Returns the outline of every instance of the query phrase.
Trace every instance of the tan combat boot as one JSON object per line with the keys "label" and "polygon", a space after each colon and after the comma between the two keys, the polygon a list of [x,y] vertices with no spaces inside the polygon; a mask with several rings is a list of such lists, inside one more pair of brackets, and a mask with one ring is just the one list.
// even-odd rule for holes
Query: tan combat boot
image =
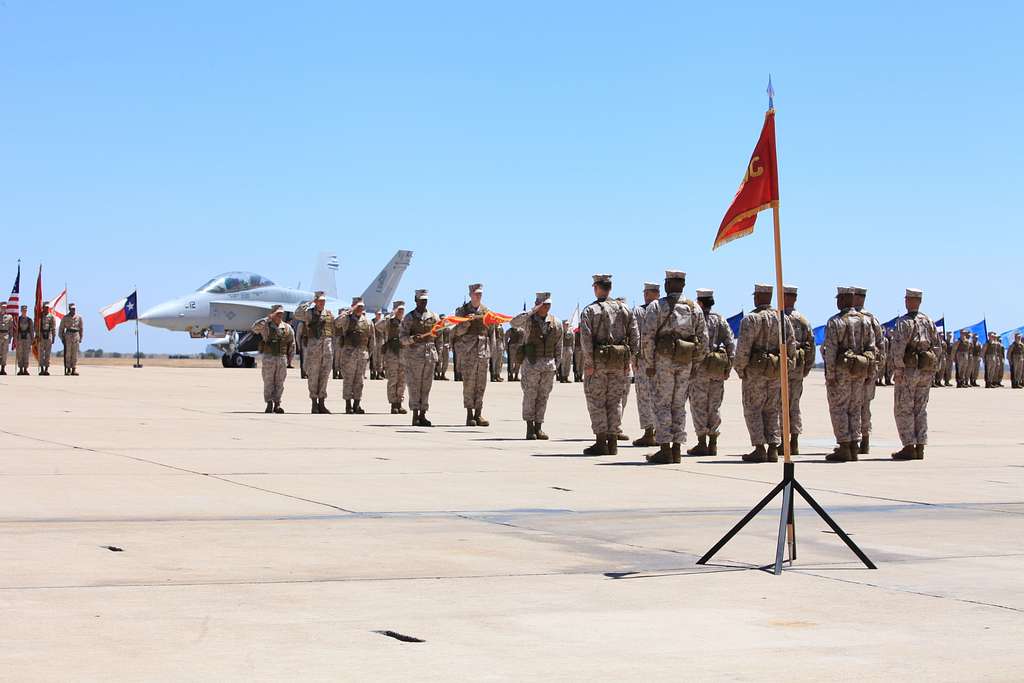
{"label": "tan combat boot", "polygon": [[924,460],[924,454],[925,444],[918,444],[913,448],[915,449],[914,454],[914,458],[912,459],[919,460]]}
{"label": "tan combat boot", "polygon": [[717,446],[718,434],[710,434],[708,437],[708,451],[707,455],[713,456],[717,456]]}
{"label": "tan combat boot", "polygon": [[870,445],[869,434],[863,434],[859,445],[858,452],[860,454],[869,454]]}
{"label": "tan combat boot", "polygon": [[762,463],[766,462],[767,456],[766,450],[764,444],[759,444],[755,446],[753,451],[742,456],[743,462],[752,463]]}
{"label": "tan combat boot", "polygon": [[661,444],[659,450],[651,454],[646,456],[646,461],[650,464],[671,464],[673,459],[670,444],[667,443]]}
{"label": "tan combat boot", "polygon": [[799,434],[793,433],[790,437],[790,451],[791,455],[799,455]]}
{"label": "tan combat boot", "polygon": [[637,439],[632,442],[633,446],[643,447],[654,446],[658,445],[655,440],[655,429],[652,427],[646,427],[643,436]]}
{"label": "tan combat boot", "polygon": [[589,447],[588,447],[583,450],[583,454],[586,455],[599,456],[608,455],[607,446],[604,433],[595,434],[595,443]]}
{"label": "tan combat boot", "polygon": [[851,455],[850,450],[850,446],[848,442],[844,442],[839,444],[838,448],[826,456],[826,462],[849,462]]}
{"label": "tan combat boot", "polygon": [[673,443],[671,448],[672,458],[672,464],[679,464],[681,461],[681,444],[677,443]]}
{"label": "tan combat boot", "polygon": [[687,455],[694,456],[705,456],[709,454],[707,446],[707,437],[703,435],[698,435],[698,442],[694,447],[687,450]]}
{"label": "tan combat boot", "polygon": [[766,462],[775,463],[779,461],[779,444],[769,444],[767,448],[766,457]]}
{"label": "tan combat boot", "polygon": [[549,436],[544,432],[542,430],[542,423],[537,421],[534,422],[535,435],[538,440],[548,440]]}
{"label": "tan combat boot", "polygon": [[526,436],[526,440],[536,440],[536,433],[534,423],[531,419],[526,421],[527,427]]}
{"label": "tan combat boot", "polygon": [[475,412],[475,419],[476,425],[481,427],[485,427],[489,426],[490,422],[482,417],[482,409],[476,409]]}
{"label": "tan combat boot", "polygon": [[892,453],[891,456],[893,460],[904,461],[915,459],[916,451],[915,446],[911,445],[906,445],[899,451]]}
{"label": "tan combat boot", "polygon": [[617,455],[617,435],[614,433],[606,433],[605,438],[607,450],[609,455]]}

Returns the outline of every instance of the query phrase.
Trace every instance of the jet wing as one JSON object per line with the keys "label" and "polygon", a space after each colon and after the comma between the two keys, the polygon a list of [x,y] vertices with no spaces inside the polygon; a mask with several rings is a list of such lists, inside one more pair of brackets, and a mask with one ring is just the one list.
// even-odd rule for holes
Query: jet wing
{"label": "jet wing", "polygon": [[209,308],[210,329],[215,333],[222,334],[226,331],[249,331],[252,325],[258,320],[267,316],[274,305],[282,305],[287,313],[293,313],[298,304],[292,303],[265,301],[243,301],[231,300],[229,301],[210,301]]}

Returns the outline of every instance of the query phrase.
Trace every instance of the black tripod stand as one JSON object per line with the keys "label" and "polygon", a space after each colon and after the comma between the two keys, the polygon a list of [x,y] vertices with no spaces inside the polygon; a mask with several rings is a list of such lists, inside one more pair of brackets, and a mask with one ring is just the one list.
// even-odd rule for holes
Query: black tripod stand
{"label": "black tripod stand", "polygon": [[720,540],[702,557],[697,561],[697,565],[704,565],[781,492],[783,496],[774,569],[774,574],[781,575],[787,536],[789,540],[789,559],[790,565],[796,558],[796,545],[794,511],[794,491],[799,494],[846,544],[868,569],[877,569],[875,565],[813,498],[795,478],[795,463],[787,462],[784,466],[784,478]]}

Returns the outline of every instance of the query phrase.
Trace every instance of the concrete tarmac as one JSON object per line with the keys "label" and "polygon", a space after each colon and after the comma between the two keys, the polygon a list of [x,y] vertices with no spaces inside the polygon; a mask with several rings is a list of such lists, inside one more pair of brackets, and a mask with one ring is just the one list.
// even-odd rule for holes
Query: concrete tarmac
{"label": "concrete tarmac", "polygon": [[[781,465],[746,465],[738,457],[748,449],[736,379],[727,383],[720,454],[663,467],[642,464],[647,449],[621,447],[617,456],[585,457],[580,452],[592,440],[580,384],[556,384],[545,424],[550,442],[525,441],[518,383],[489,384],[485,402],[490,428],[465,428],[459,382],[434,382],[430,429],[410,426],[411,415],[390,416],[383,381],[367,381],[366,416],[344,416],[340,381],[330,382],[329,415],[311,415],[304,381],[291,370],[284,397],[285,415],[264,415],[258,369],[82,366],[80,377],[0,377],[0,680],[774,680],[1021,680],[1024,663],[1024,429],[1024,390],[932,390],[930,444],[924,462],[892,462],[889,453],[899,447],[892,415],[892,388],[880,388],[874,404],[873,453],[855,464],[825,463],[833,442],[820,372],[810,375],[803,399],[805,430],[796,475],[880,567],[866,570],[805,504],[797,502],[798,561],[779,578],[758,568],[773,561],[780,506],[775,502],[703,568],[695,561],[781,478]],[[635,398],[631,395],[625,423],[631,438],[638,435]],[[424,641],[404,642],[384,631]]]}

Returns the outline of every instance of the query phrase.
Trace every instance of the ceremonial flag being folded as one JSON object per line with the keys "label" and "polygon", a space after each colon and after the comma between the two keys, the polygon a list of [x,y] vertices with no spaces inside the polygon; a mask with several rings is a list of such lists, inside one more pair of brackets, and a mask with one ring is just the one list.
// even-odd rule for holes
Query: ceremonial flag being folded
{"label": "ceremonial flag being folded", "polygon": [[752,154],[738,190],[722,221],[713,245],[713,250],[726,243],[752,233],[759,212],[779,205],[779,191],[775,133],[775,109],[771,108],[767,111],[759,139]]}
{"label": "ceremonial flag being folded", "polygon": [[127,321],[137,319],[137,292],[132,292],[130,295],[115,302],[101,311],[108,331],[120,324]]}
{"label": "ceremonial flag being folded", "polygon": [[[472,318],[467,316],[460,316],[450,315],[434,324],[431,330],[431,335],[436,336],[444,327],[457,325],[472,320]],[[502,325],[512,320],[513,316],[498,313],[491,311],[486,311],[482,317],[482,323],[486,326]]]}

